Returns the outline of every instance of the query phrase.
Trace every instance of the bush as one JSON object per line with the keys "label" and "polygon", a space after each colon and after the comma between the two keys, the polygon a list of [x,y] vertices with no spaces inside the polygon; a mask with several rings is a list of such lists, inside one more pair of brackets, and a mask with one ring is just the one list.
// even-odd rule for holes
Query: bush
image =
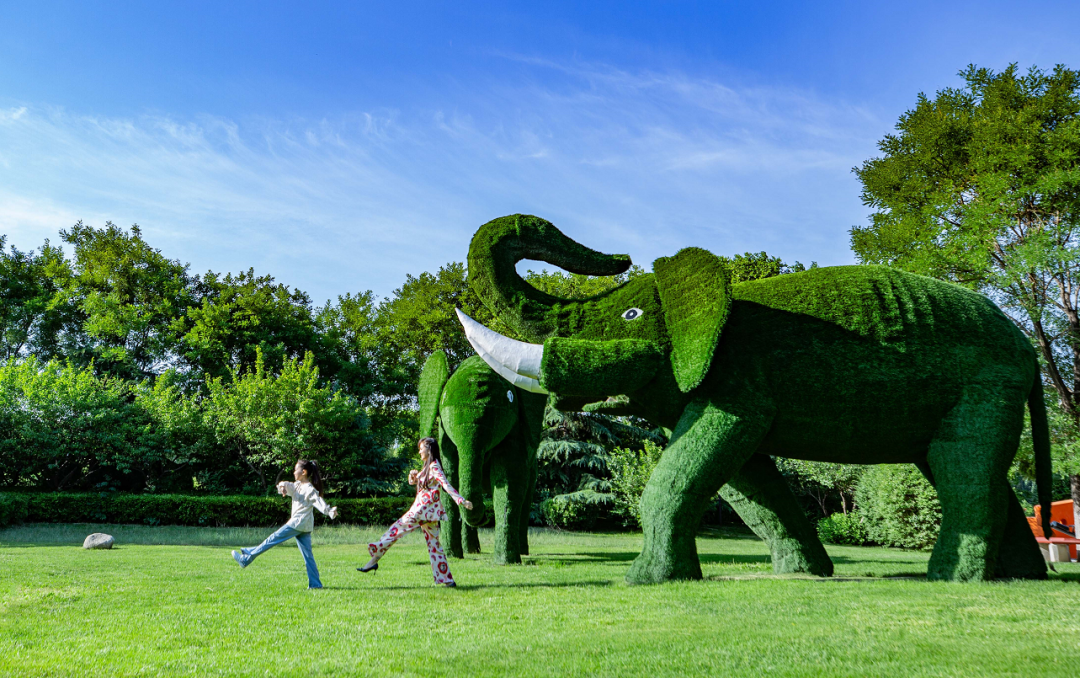
{"label": "bush", "polygon": [[614,497],[614,511],[623,518],[625,526],[641,526],[640,499],[646,485],[663,452],[662,447],[651,441],[645,440],[642,451],[616,447],[610,454],[609,467],[612,477],[611,486]]}
{"label": "bush", "polygon": [[589,530],[595,526],[602,513],[611,507],[611,495],[589,491],[581,491],[572,493],[559,495],[545,500],[541,505],[541,510],[546,524],[557,529],[578,530]]}
{"label": "bush", "polygon": [[[163,495],[108,493],[73,493],[19,494],[0,494],[0,526],[22,521],[57,523],[84,522],[126,524],[205,526],[271,526],[283,524],[290,516],[290,501],[279,497]],[[411,506],[412,497],[389,497],[391,498],[330,499],[331,504],[339,506],[339,522],[354,524],[390,524]],[[317,522],[328,523],[329,519],[316,512]]]}
{"label": "bush", "polygon": [[27,495],[8,493],[0,493],[0,528],[21,522],[26,519],[28,503]]}
{"label": "bush", "polygon": [[834,513],[821,520],[817,524],[817,531],[820,539],[824,543],[843,545],[864,545],[870,543],[869,535],[861,517],[856,511],[848,514],[840,513]]}
{"label": "bush", "polygon": [[119,380],[94,376],[91,367],[78,368],[55,361],[42,362],[31,356],[20,362],[10,360],[0,365],[0,486],[42,488],[56,491],[102,487],[137,489],[146,468],[158,460],[163,444],[146,416],[132,400],[129,386]]}
{"label": "bush", "polygon": [[940,527],[941,511],[935,490],[914,466],[907,464],[872,465],[862,477],[856,492],[855,501],[870,539],[882,545],[918,549],[931,549],[936,541]]}

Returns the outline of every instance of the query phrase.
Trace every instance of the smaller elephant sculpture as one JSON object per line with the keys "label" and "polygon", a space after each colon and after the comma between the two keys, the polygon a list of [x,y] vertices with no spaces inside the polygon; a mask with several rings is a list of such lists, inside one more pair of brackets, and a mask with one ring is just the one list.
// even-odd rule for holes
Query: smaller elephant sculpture
{"label": "smaller elephant sculpture", "polygon": [[475,529],[487,519],[483,490],[489,489],[493,498],[495,532],[492,561],[497,564],[517,564],[528,551],[528,523],[537,474],[537,453],[543,426],[543,416],[547,398],[510,385],[477,356],[469,357],[451,374],[445,352],[437,351],[430,356],[423,369],[419,389],[421,434],[437,434],[444,471],[450,483],[473,504],[473,509],[464,511],[451,503],[447,508],[448,554],[463,558],[464,548],[473,553],[480,552]]}

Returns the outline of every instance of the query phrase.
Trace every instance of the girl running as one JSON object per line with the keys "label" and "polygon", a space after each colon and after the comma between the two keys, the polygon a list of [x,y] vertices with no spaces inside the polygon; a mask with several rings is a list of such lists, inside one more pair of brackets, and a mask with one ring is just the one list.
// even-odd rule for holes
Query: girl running
{"label": "girl running", "polygon": [[277,486],[280,495],[292,497],[292,511],[290,520],[255,548],[232,550],[232,556],[241,567],[245,568],[258,556],[267,550],[294,537],[304,560],[309,582],[309,589],[319,589],[323,588],[311,548],[311,535],[314,525],[313,507],[334,520],[337,516],[337,507],[330,507],[320,495],[323,490],[321,476],[316,462],[300,459],[294,467],[294,478],[296,482],[280,482]]}
{"label": "girl running", "polygon": [[461,496],[448,482],[440,466],[438,447],[434,438],[427,437],[420,440],[418,444],[422,465],[421,471],[410,470],[408,483],[417,485],[417,496],[411,508],[397,521],[388,530],[377,543],[369,544],[370,561],[358,570],[362,572],[377,570],[379,560],[401,536],[418,528],[424,532],[435,583],[455,588],[456,584],[451,574],[445,555],[438,539],[440,521],[447,517],[442,505],[440,488],[445,489],[455,502],[469,510],[473,508],[472,503]]}

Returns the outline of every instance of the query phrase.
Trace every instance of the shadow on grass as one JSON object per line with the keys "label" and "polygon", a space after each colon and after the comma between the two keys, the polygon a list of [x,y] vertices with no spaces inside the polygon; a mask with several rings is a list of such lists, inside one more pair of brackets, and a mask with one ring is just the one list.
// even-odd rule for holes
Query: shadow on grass
{"label": "shadow on grass", "polygon": [[842,563],[846,564],[851,563],[872,563],[888,565],[895,565],[908,563],[925,562],[925,559],[915,558],[905,558],[901,557],[876,559],[872,558],[851,558],[843,556],[829,556],[834,564]]}
{"label": "shadow on grass", "polygon": [[[548,583],[541,582],[523,583],[487,584],[466,584],[458,583],[456,587],[451,587],[457,590],[470,590],[536,588],[545,589],[581,587],[610,587],[616,584],[611,580],[586,580],[584,581]],[[413,590],[429,588],[436,589],[445,587],[422,584],[415,586],[379,586],[375,581],[371,585],[363,586],[325,586],[323,590],[377,590],[382,591]]]}
{"label": "shadow on grass", "polygon": [[[545,554],[541,556],[525,556],[529,561],[538,564],[546,562],[570,564],[588,562],[631,562],[638,556],[638,552],[588,552]],[[699,554],[699,561],[703,564],[732,564],[755,563],[771,563],[771,557],[767,555],[719,554]]]}

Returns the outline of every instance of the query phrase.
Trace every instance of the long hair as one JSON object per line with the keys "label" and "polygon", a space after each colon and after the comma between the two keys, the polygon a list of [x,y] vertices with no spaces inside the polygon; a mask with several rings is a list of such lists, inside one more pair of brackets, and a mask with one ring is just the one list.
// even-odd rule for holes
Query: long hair
{"label": "long hair", "polygon": [[322,495],[324,491],[323,483],[321,473],[317,463],[313,460],[300,459],[297,463],[301,468],[301,470],[307,471],[310,482],[317,491]]}
{"label": "long hair", "polygon": [[424,465],[418,474],[417,479],[417,488],[424,488],[431,476],[430,466],[434,463],[439,462],[439,450],[436,438],[428,437],[420,439],[419,444],[429,452],[429,460]]}

